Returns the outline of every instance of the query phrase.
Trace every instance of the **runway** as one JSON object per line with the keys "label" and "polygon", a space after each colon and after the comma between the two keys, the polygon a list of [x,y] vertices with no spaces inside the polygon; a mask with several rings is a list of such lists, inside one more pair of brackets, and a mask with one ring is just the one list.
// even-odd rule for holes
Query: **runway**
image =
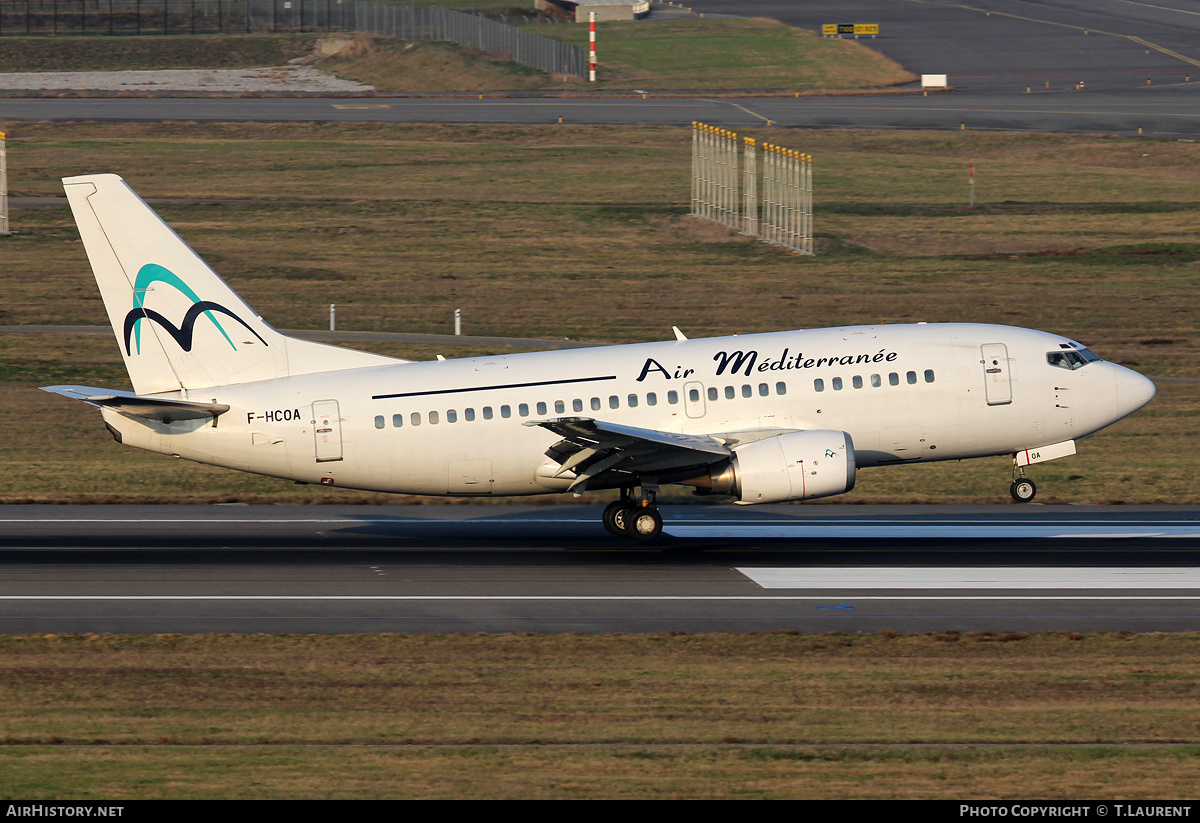
{"label": "runway", "polygon": [[690,506],[664,507],[667,536],[649,548],[617,540],[602,532],[597,506],[442,505],[403,507],[168,506],[164,507],[0,507],[6,550],[0,554],[0,632],[393,632],[926,631],[1179,631],[1200,629],[1200,509],[1173,507],[1026,507]]}
{"label": "runway", "polygon": [[[1179,631],[1200,629],[1200,509],[1177,507],[873,507],[818,505],[741,508],[702,506],[663,507],[666,536],[650,548],[618,541],[602,531],[598,506],[448,505],[399,507],[152,507],[0,506],[0,632],[305,632],[1018,631]],[[928,0],[856,0],[799,4],[777,0],[697,0],[697,10],[769,16],[810,28],[830,22],[878,22],[885,36],[869,44],[918,73],[948,73],[958,92],[841,97],[415,98],[0,98],[0,121],[322,122],[687,125],[696,120],[727,127],[881,128],[1102,133],[1191,140],[1200,134],[1200,54],[1193,54],[1200,17],[1181,2],[979,0],[976,5]]]}

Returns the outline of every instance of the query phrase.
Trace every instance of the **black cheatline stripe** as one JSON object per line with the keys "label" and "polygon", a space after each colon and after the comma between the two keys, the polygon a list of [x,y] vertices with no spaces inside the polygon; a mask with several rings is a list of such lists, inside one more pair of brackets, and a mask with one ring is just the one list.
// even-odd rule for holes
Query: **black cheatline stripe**
{"label": "black cheatline stripe", "polygon": [[614,380],[617,376],[596,377],[532,382],[474,387],[378,395],[372,396],[373,400],[473,392],[493,390],[569,384]]}

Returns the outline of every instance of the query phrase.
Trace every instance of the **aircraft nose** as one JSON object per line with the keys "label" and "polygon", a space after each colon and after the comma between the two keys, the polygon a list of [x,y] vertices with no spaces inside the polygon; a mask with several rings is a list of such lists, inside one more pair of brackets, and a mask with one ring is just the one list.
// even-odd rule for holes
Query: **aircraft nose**
{"label": "aircraft nose", "polygon": [[1120,412],[1124,414],[1129,414],[1144,406],[1152,400],[1156,393],[1156,388],[1152,381],[1140,374],[1130,369],[1114,365],[1116,388],[1117,405]]}

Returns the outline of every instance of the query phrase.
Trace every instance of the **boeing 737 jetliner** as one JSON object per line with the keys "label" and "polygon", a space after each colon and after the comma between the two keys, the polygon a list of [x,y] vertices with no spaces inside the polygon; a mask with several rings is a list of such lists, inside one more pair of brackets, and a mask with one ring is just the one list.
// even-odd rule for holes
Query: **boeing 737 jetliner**
{"label": "boeing 737 jetliner", "polygon": [[133,392],[74,386],[46,389],[99,407],[108,430],[122,444],[224,467],[313,484],[419,495],[500,496],[620,489],[621,497],[604,511],[604,525],[612,534],[652,541],[663,529],[655,499],[662,484],[684,484],[746,504],[804,500],[846,493],[863,467],[1001,455],[1013,456],[1012,497],[1027,502],[1036,492],[1025,466],[1075,453],[1075,441],[1144,407],[1156,393],[1152,382],[1135,372],[1102,360],[1074,340],[1044,332],[996,325],[926,324],[815,329],[691,340],[678,331],[666,342],[428,362],[411,362],[289,338],[268,325],[117,175],[89,175],[64,179],[65,189],[133,386]]}

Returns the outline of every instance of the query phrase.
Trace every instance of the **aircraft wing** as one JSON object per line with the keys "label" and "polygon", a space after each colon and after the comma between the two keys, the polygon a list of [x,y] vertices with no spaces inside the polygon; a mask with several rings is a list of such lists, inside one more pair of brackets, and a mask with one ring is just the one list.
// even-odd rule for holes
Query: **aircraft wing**
{"label": "aircraft wing", "polygon": [[660,475],[691,467],[703,467],[730,456],[733,452],[721,439],[704,435],[695,435],[648,429],[603,422],[590,418],[571,417],[525,422],[525,426],[541,426],[564,438],[549,449],[547,455],[560,464],[556,477],[573,471],[577,478],[569,488],[574,491],[580,491],[587,487],[588,481],[605,473],[647,475]]}
{"label": "aircraft wing", "polygon": [[229,406],[222,404],[138,395],[132,392],[81,386],[60,386],[42,387],[46,391],[86,402],[95,406],[111,408],[123,414],[166,423],[185,420],[213,418],[229,410]]}

